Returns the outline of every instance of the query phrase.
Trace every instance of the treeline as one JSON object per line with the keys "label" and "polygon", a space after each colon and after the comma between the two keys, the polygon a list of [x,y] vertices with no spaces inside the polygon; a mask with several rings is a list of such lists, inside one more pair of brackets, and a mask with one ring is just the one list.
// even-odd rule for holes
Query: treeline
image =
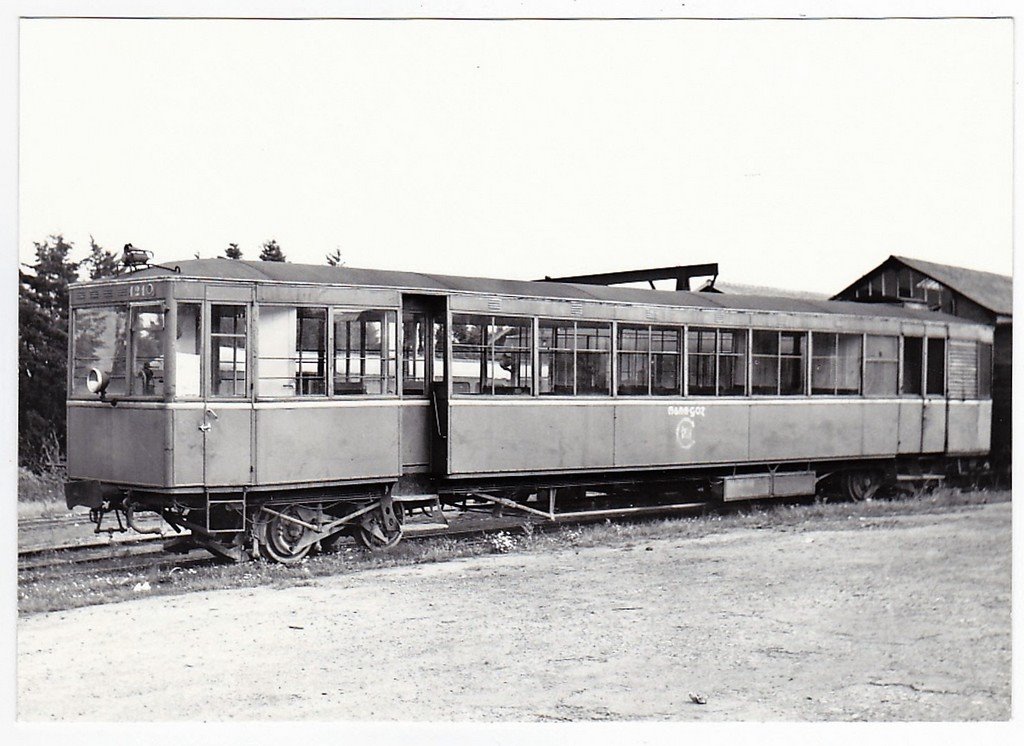
{"label": "treeline", "polygon": [[[102,247],[90,236],[89,253],[77,262],[72,258],[74,244],[58,234],[49,236],[44,242],[34,242],[35,261],[19,267],[19,339],[18,448],[19,464],[37,472],[45,470],[63,461],[66,443],[66,387],[69,319],[68,284],[85,279],[97,279],[119,275],[123,270],[119,255]],[[287,258],[275,239],[262,243],[258,258],[263,261],[287,262]],[[236,243],[230,243],[222,256],[231,259],[243,259],[243,252]],[[325,262],[332,266],[343,266],[340,249],[325,256]]]}

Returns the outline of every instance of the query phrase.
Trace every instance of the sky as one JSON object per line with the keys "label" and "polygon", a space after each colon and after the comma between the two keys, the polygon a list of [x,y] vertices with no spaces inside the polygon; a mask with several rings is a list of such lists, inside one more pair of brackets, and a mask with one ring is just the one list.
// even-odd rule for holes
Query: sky
{"label": "sky", "polygon": [[30,263],[35,242],[60,232],[84,254],[91,238],[112,251],[128,243],[154,252],[156,261],[218,256],[234,241],[253,260],[265,240],[275,238],[291,261],[317,263],[337,248],[348,266],[523,279],[715,261],[724,281],[835,293],[893,253],[1007,274],[1012,271],[1012,22],[1008,20],[307,21],[22,19],[19,26],[19,255]]}

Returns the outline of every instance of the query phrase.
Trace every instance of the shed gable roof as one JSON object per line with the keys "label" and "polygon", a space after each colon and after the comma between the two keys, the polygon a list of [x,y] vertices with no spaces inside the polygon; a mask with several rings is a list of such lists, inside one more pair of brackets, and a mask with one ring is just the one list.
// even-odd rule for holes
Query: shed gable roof
{"label": "shed gable roof", "polygon": [[891,255],[888,259],[862,276],[832,297],[837,299],[859,285],[869,277],[873,277],[893,264],[900,264],[919,272],[944,285],[991,312],[999,315],[1012,316],[1013,308],[1013,298],[1012,277],[994,273],[926,261],[913,258]]}
{"label": "shed gable roof", "polygon": [[907,257],[893,256],[892,258],[924,274],[956,291],[985,308],[997,314],[1012,316],[1013,310],[1013,298],[1012,277],[998,274],[949,265],[940,264]]}

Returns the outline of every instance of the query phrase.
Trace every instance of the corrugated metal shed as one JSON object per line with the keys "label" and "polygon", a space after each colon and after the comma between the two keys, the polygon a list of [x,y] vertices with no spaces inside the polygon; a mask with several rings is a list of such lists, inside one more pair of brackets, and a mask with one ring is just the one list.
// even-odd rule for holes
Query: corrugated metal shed
{"label": "corrugated metal shed", "polygon": [[[506,295],[525,298],[547,298],[757,311],[802,312],[808,313],[962,321],[954,317],[916,308],[823,299],[705,293],[519,280],[508,280],[304,264],[214,258],[164,263],[169,267],[180,267],[180,277],[315,284],[326,284],[396,288],[412,291],[454,291]],[[152,267],[120,279],[126,280],[173,275],[168,269]]]}

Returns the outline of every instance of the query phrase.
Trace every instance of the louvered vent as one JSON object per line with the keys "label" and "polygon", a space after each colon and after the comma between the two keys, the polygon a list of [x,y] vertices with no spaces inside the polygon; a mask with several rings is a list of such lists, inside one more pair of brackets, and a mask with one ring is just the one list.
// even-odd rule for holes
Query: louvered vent
{"label": "louvered vent", "polygon": [[977,345],[973,342],[950,341],[948,357],[948,393],[950,399],[972,399],[977,398]]}
{"label": "louvered vent", "polygon": [[583,312],[583,304],[578,302],[570,302],[570,314],[576,316],[581,316]]}
{"label": "louvered vent", "polygon": [[502,303],[500,298],[489,298],[487,304],[488,310],[494,312],[500,312],[502,307]]}

